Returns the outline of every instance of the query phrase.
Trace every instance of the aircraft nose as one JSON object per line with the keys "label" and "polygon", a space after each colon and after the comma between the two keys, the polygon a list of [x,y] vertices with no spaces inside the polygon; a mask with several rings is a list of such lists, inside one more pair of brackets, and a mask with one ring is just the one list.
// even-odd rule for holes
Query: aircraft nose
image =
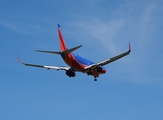
{"label": "aircraft nose", "polygon": [[104,69],[103,68],[102,73],[106,73],[106,70]]}

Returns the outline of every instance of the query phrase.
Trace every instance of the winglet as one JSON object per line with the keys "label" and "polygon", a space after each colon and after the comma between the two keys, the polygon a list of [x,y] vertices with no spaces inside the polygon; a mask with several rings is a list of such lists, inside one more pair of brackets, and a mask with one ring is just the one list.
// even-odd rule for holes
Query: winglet
{"label": "winglet", "polygon": [[22,63],[19,56],[17,56],[18,62],[22,64]]}
{"label": "winglet", "polygon": [[127,51],[131,52],[130,41],[129,44],[129,50]]}

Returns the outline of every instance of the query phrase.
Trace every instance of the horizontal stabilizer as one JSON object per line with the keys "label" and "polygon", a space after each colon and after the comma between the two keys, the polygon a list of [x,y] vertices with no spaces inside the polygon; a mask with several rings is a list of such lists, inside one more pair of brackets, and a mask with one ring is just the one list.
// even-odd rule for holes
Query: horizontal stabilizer
{"label": "horizontal stabilizer", "polygon": [[81,47],[83,46],[81,45],[78,46],[70,49],[69,49],[65,51],[62,52],[66,54],[67,54],[72,52]]}
{"label": "horizontal stabilizer", "polygon": [[60,52],[53,51],[49,51],[39,50],[34,50],[37,52],[43,52],[53,54],[60,54]]}
{"label": "horizontal stabilizer", "polygon": [[[68,54],[72,52],[81,47],[83,46],[81,45],[78,46],[73,48],[63,51],[63,53]],[[34,50],[37,52],[41,52],[53,54],[60,54],[60,52],[52,51],[38,50]]]}

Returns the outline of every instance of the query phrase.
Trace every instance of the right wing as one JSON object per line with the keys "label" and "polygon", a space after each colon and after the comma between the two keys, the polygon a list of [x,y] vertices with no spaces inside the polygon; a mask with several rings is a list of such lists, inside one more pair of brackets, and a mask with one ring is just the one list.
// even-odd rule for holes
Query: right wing
{"label": "right wing", "polygon": [[21,62],[19,56],[18,59],[19,63],[26,65],[24,66],[29,66],[43,68],[49,69],[62,70],[66,70],[64,71],[71,69],[69,67],[57,66],[51,66],[41,65],[35,64],[23,63]]}
{"label": "right wing", "polygon": [[85,70],[92,69],[94,69],[99,66],[103,66],[117,60],[127,55],[131,52],[130,46],[130,42],[129,44],[129,48],[128,51],[125,52],[116,56],[103,61],[90,65],[85,67]]}

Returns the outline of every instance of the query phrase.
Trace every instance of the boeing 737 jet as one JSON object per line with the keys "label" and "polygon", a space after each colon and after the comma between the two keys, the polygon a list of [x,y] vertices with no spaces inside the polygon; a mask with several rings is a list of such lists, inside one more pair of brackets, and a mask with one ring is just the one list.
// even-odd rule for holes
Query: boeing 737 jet
{"label": "boeing 737 jet", "polygon": [[68,49],[65,43],[64,39],[62,35],[61,29],[59,23],[58,25],[58,33],[60,45],[60,51],[52,51],[40,50],[36,50],[37,52],[41,52],[53,54],[57,54],[61,56],[64,61],[69,67],[57,66],[53,66],[41,65],[35,64],[23,63],[21,62],[19,57],[18,56],[18,61],[23,64],[27,66],[37,67],[42,68],[51,69],[60,70],[64,70],[67,76],[71,77],[75,77],[76,76],[76,72],[80,72],[85,73],[94,77],[94,81],[97,81],[97,77],[101,76],[100,75],[100,74],[104,74],[106,73],[106,69],[103,66],[108,64],[125,56],[129,54],[131,50],[130,49],[130,42],[129,45],[128,51],[125,52],[116,56],[105,60],[100,62],[95,63],[82,57],[81,57],[78,55],[73,54],[72,52],[81,47],[83,46],[81,45],[77,46],[73,48]]}

